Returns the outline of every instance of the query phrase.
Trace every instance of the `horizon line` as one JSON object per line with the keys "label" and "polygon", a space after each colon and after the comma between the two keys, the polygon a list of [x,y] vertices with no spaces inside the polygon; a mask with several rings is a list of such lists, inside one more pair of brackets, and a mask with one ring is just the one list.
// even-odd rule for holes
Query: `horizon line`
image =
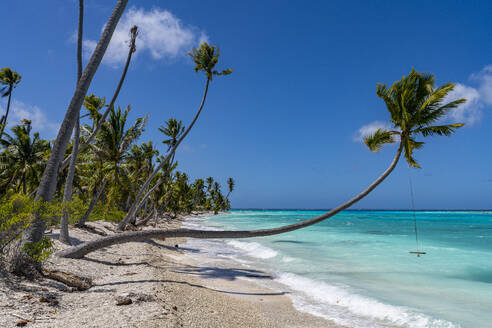
{"label": "horizon line", "polygon": [[[401,211],[439,211],[460,212],[468,211],[481,212],[492,212],[492,209],[414,209],[390,209],[365,208],[361,209],[348,209],[341,211]],[[263,210],[278,211],[282,210],[287,211],[328,211],[332,209],[306,208],[231,208],[230,211],[239,210]]]}

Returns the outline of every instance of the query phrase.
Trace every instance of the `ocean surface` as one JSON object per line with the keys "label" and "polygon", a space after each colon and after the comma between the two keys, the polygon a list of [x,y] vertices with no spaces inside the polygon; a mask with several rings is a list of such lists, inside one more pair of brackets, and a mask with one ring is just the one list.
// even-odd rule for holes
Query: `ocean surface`
{"label": "ocean surface", "polygon": [[[350,327],[492,327],[492,212],[458,211],[416,211],[416,222],[412,211],[359,211],[345,211],[326,221],[310,227],[281,235],[261,238],[233,240],[205,240],[189,239],[187,247],[199,250],[194,256],[215,257],[242,266],[270,273],[274,279],[256,279],[274,289],[287,291],[297,309],[332,320],[336,323]],[[318,211],[264,210],[236,210],[227,215],[221,215],[185,221],[188,228],[225,229],[260,229],[295,223],[322,214]],[[419,257],[408,252],[416,250],[414,222],[418,224],[419,248],[427,254]]]}

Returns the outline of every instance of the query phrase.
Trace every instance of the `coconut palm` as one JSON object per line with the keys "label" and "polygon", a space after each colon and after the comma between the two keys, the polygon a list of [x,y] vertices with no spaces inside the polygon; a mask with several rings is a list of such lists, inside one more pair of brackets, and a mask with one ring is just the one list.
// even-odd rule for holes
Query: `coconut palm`
{"label": "coconut palm", "polygon": [[[130,29],[129,36],[130,34],[129,48],[127,57],[126,62],[124,67],[118,84],[116,88],[112,98],[107,108],[99,118],[91,133],[80,147],[81,152],[85,150],[93,141],[102,125],[105,121],[110,111],[116,103],[116,100],[121,90],[121,88],[125,80],[131,60],[133,55],[136,51],[136,39],[138,35],[138,26],[134,26]],[[61,167],[62,169],[66,167],[71,159],[72,154],[62,162]]]}
{"label": "coconut palm", "polygon": [[[51,201],[55,191],[59,172],[59,167],[65,155],[67,146],[79,113],[89,87],[110,42],[114,31],[122,15],[127,4],[128,0],[118,0],[97,44],[77,85],[60,128],[45,169],[36,193],[35,200]],[[20,274],[30,274],[40,269],[39,264],[34,262],[30,256],[23,250],[25,245],[37,243],[43,238],[46,226],[46,222],[38,215],[36,215],[29,226],[24,232],[21,239],[10,252],[8,261],[9,265],[8,269],[12,272]]]}
{"label": "coconut palm", "polygon": [[174,147],[177,143],[179,138],[181,137],[184,132],[185,128],[182,124],[182,123],[181,119],[179,122],[176,118],[171,118],[166,122],[166,126],[163,126],[159,127],[159,131],[169,138],[162,141],[162,143],[163,143],[168,146],[167,152],[168,151]]}
{"label": "coconut palm", "polygon": [[0,143],[4,149],[0,156],[0,190],[4,190],[10,188],[16,192],[29,193],[37,187],[49,153],[49,142],[40,138],[39,133],[34,133],[31,138],[31,121],[27,120],[23,120],[23,124],[12,127],[12,136],[4,132],[4,139],[0,139]]}
{"label": "coconut palm", "polygon": [[[65,185],[63,200],[65,202],[69,202],[72,197],[72,188],[79,149],[80,133],[80,110],[77,114],[76,122],[74,127],[73,136],[73,144],[70,163]],[[83,24],[84,4],[84,0],[79,0],[79,16],[78,31],[77,54],[77,74],[76,85],[82,76],[82,55],[83,33]],[[62,216],[60,223],[61,224],[59,240],[66,244],[71,244],[69,236],[68,225],[69,215],[66,211]]]}
{"label": "coconut palm", "polygon": [[416,141],[415,137],[425,137],[434,135],[449,136],[454,133],[456,129],[465,125],[461,123],[433,125],[446,117],[450,110],[465,102],[467,99],[459,99],[443,105],[443,100],[454,88],[456,84],[448,83],[434,90],[435,78],[433,74],[421,74],[412,69],[411,73],[389,87],[385,84],[379,83],[377,87],[377,95],[385,101],[394,129],[392,130],[379,129],[372,135],[365,138],[365,143],[371,151],[378,152],[385,143],[394,143],[398,137],[408,164],[412,167],[421,167],[413,157],[414,150],[422,148],[425,142]]}
{"label": "coconut palm", "polygon": [[194,48],[189,54],[195,63],[195,72],[203,72],[206,77],[206,81],[205,88],[201,103],[192,121],[186,130],[181,135],[172,148],[168,152],[164,160],[154,171],[140,188],[135,201],[125,217],[118,226],[118,230],[123,230],[130,219],[134,217],[136,209],[154,177],[160,172],[165,163],[173,157],[177,148],[190,131],[196,122],[204,106],[208,91],[209,85],[214,76],[228,75],[232,73],[232,70],[228,69],[221,71],[217,71],[215,67],[219,60],[219,49],[214,46],[210,46],[205,42],[200,45],[198,49]]}
{"label": "coconut palm", "polygon": [[108,200],[107,209],[114,205],[123,188],[129,186],[130,182],[127,172],[122,165],[125,161],[128,154],[128,150],[134,141],[140,137],[145,127],[147,118],[138,118],[130,128],[126,129],[127,117],[131,107],[127,107],[123,112],[120,107],[117,110],[111,109],[107,122],[102,125],[95,144],[91,146],[94,151],[104,164],[103,171],[108,182],[111,187],[108,192]]}
{"label": "coconut palm", "polygon": [[75,258],[80,258],[97,249],[124,242],[145,240],[150,238],[171,237],[214,238],[247,238],[274,235],[300,229],[321,222],[348,208],[366,196],[380,184],[395,168],[404,149],[406,159],[409,165],[413,166],[417,165],[413,155],[413,150],[422,148],[423,142],[415,140],[415,138],[436,135],[448,136],[454,133],[456,129],[463,126],[463,124],[450,124],[432,125],[446,117],[450,110],[465,102],[465,98],[446,103],[445,97],[453,90],[455,84],[447,83],[438,88],[434,88],[435,80],[433,74],[421,74],[412,69],[411,73],[389,87],[384,84],[378,84],[377,95],[384,100],[394,127],[392,131],[379,130],[364,140],[372,151],[377,151],[386,143],[396,142],[395,136],[400,136],[400,141],[396,153],[389,167],[376,180],[360,193],[348,201],[317,217],[293,224],[276,228],[260,230],[232,231],[215,231],[182,229],[164,230],[151,230],[123,233],[87,242],[60,252],[60,256]]}
{"label": "coconut palm", "polygon": [[21,79],[21,75],[7,67],[0,69],[0,84],[5,85],[3,88],[0,88],[0,93],[1,97],[8,97],[7,103],[6,112],[0,119],[0,138],[1,138],[5,128],[7,124],[7,120],[10,109],[12,93],[14,88],[20,83]]}

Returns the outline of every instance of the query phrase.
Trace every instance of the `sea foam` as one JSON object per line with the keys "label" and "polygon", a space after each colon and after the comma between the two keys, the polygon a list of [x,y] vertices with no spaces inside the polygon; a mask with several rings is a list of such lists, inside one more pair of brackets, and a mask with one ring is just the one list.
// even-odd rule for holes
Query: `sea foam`
{"label": "sea foam", "polygon": [[286,285],[293,290],[301,293],[297,293],[291,294],[292,299],[295,306],[298,310],[320,316],[333,321],[338,324],[354,327],[369,328],[390,327],[395,325],[403,327],[416,328],[432,327],[435,328],[454,328],[459,327],[447,321],[431,318],[419,313],[415,313],[411,309],[382,303],[376,300],[350,292],[342,287],[337,286],[314,280],[291,273],[278,273],[275,280],[280,283]]}
{"label": "sea foam", "polygon": [[245,252],[249,256],[261,259],[267,259],[275,257],[278,253],[274,250],[270,248],[260,244],[256,242],[244,242],[233,240],[226,242],[226,243]]}

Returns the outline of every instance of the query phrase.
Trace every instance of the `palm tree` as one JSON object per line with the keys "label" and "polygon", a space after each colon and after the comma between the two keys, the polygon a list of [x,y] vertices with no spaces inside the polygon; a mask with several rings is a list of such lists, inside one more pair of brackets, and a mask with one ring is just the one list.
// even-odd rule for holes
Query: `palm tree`
{"label": "palm tree", "polygon": [[124,187],[128,187],[130,183],[127,172],[122,165],[125,161],[128,154],[128,150],[134,141],[138,139],[142,133],[146,124],[147,118],[138,118],[130,128],[126,129],[127,118],[130,108],[128,106],[123,112],[120,107],[116,111],[113,107],[109,114],[109,117],[106,123],[102,125],[95,144],[92,145],[93,150],[104,164],[103,170],[110,186],[107,197],[108,199],[107,210],[115,204],[116,200]]}
{"label": "palm tree", "polygon": [[163,126],[159,127],[159,131],[169,138],[162,141],[162,143],[163,143],[168,146],[167,152],[171,149],[177,144],[178,140],[182,135],[184,132],[185,128],[182,124],[182,123],[181,119],[179,122],[176,118],[171,118],[166,122],[166,126]]}
{"label": "palm tree", "polygon": [[411,73],[395,83],[389,88],[384,84],[378,84],[377,95],[384,100],[394,127],[392,131],[379,130],[364,140],[371,150],[376,151],[380,149],[383,144],[395,142],[394,136],[400,136],[400,142],[395,155],[389,167],[370,185],[360,193],[348,201],[317,217],[301,222],[276,228],[260,230],[232,231],[215,231],[182,229],[164,230],[151,230],[123,233],[84,243],[58,253],[61,257],[80,258],[97,249],[124,242],[145,240],[150,238],[173,237],[210,238],[247,238],[274,235],[292,231],[312,225],[327,219],[348,208],[366,196],[380,184],[395,169],[404,148],[407,163],[412,166],[416,166],[416,162],[412,155],[414,150],[422,147],[424,143],[414,140],[420,136],[425,137],[433,135],[443,135],[448,136],[464,124],[433,125],[448,114],[450,110],[465,102],[465,99],[460,99],[444,104],[445,97],[453,90],[455,84],[447,83],[438,88],[434,88],[435,80],[433,74],[421,74],[412,69]]}
{"label": "palm tree", "polygon": [[[70,163],[65,185],[63,200],[65,202],[69,202],[72,197],[72,188],[79,149],[80,131],[80,110],[77,114],[76,122],[73,133],[74,138]],[[78,31],[77,54],[77,76],[76,85],[82,76],[82,55],[83,33],[83,24],[84,4],[84,0],[79,0],[79,14]],[[69,236],[68,225],[69,215],[66,211],[62,216],[60,223],[61,224],[59,240],[66,244],[71,244]]]}
{"label": "palm tree", "polygon": [[[105,121],[109,112],[113,107],[120,92],[122,86],[126,77],[127,72],[133,55],[136,51],[136,39],[138,35],[138,26],[133,26],[130,30],[130,37],[128,54],[124,68],[118,84],[111,100],[109,104],[103,114],[99,118],[92,132],[81,146],[80,149],[81,152],[85,150],[92,142],[95,138],[98,132],[102,125]],[[68,164],[72,155],[71,155],[63,161],[61,165],[61,169],[65,168]]]}
{"label": "palm tree", "polygon": [[[128,0],[118,0],[112,13],[108,21],[105,25],[103,32],[83,73],[77,85],[53,146],[50,157],[48,161],[36,193],[35,200],[51,201],[55,191],[59,172],[59,166],[62,161],[75,124],[89,87],[109,44],[115,29],[122,15],[127,4]],[[39,271],[40,267],[38,263],[35,263],[23,249],[26,244],[34,244],[43,239],[46,223],[39,215],[36,214],[30,225],[24,232],[21,239],[9,254],[9,271],[19,274],[30,274],[34,271]]]}
{"label": "palm tree", "polygon": [[8,96],[7,106],[5,115],[2,116],[0,120],[0,138],[1,138],[5,128],[7,124],[7,120],[10,108],[12,92],[16,85],[20,83],[21,79],[21,75],[7,67],[0,69],[0,83],[6,86],[0,89],[0,94],[3,98]]}
{"label": "palm tree", "polygon": [[231,194],[235,187],[235,182],[232,177],[229,177],[227,180],[228,189],[228,193],[226,197],[228,199],[230,194]]}
{"label": "palm tree", "polygon": [[204,72],[206,76],[206,81],[205,88],[201,103],[194,118],[188,127],[175,143],[166,156],[164,161],[158,166],[141,187],[138,193],[135,201],[125,217],[118,226],[118,230],[123,230],[130,219],[134,217],[137,208],[144,193],[148,188],[151,182],[157,174],[170,159],[174,155],[176,150],[192,128],[197,120],[204,106],[208,91],[209,84],[214,76],[228,75],[232,73],[231,69],[220,71],[215,70],[215,67],[218,62],[219,54],[219,49],[214,46],[210,46],[205,42],[200,45],[198,49],[194,48],[192,52],[189,53],[196,65],[195,68],[195,72]]}
{"label": "palm tree", "polygon": [[4,132],[4,138],[0,140],[0,144],[4,149],[0,156],[0,179],[1,183],[0,190],[10,188],[17,192],[21,192],[26,195],[36,188],[39,183],[40,177],[49,153],[49,142],[40,138],[39,133],[34,133],[31,138],[31,121],[27,120],[23,120],[23,124],[12,127],[13,136]]}

